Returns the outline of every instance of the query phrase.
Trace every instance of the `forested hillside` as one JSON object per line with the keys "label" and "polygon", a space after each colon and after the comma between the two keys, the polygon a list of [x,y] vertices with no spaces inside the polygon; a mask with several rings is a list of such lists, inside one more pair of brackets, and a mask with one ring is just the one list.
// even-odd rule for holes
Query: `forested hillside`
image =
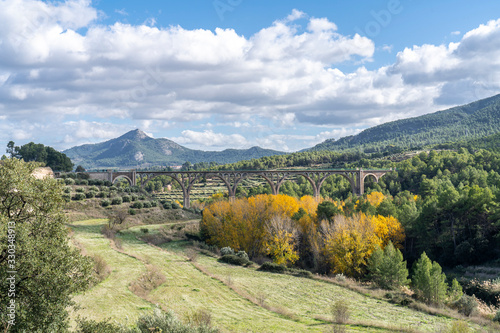
{"label": "forested hillside", "polygon": [[500,94],[492,97],[461,106],[417,117],[395,121],[369,128],[354,136],[345,137],[338,140],[330,139],[307,150],[309,151],[358,149],[367,153],[394,149],[394,145],[404,149],[419,148],[430,145],[475,139],[498,133],[500,129]]}

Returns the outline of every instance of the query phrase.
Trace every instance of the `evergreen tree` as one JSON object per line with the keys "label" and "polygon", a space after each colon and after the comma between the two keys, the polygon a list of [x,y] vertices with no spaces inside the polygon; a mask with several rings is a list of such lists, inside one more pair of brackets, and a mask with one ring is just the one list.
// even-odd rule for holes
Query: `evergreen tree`
{"label": "evergreen tree", "polygon": [[387,289],[395,289],[401,286],[409,284],[408,275],[408,271],[406,267],[406,261],[403,261],[403,256],[400,250],[395,248],[391,242],[389,242],[383,251],[378,245],[377,247],[371,256],[368,261],[368,269],[371,279],[382,288]]}
{"label": "evergreen tree", "polygon": [[432,262],[428,257],[424,251],[419,259],[415,264],[414,272],[412,280],[412,285],[417,297],[430,304],[439,305],[445,302],[447,294],[448,287],[445,281],[446,277],[442,270],[440,265],[436,262]]}

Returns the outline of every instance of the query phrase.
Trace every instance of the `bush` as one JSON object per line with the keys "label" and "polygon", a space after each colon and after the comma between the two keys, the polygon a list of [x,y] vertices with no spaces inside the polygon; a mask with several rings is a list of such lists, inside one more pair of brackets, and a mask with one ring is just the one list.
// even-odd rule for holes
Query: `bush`
{"label": "bush", "polygon": [[140,228],[140,231],[143,233],[148,233],[149,231],[149,229],[147,228]]}
{"label": "bush", "polygon": [[493,319],[493,321],[500,322],[500,308],[496,313]]}
{"label": "bush", "polygon": [[67,194],[71,193],[71,187],[68,186],[64,188],[64,193],[69,193]]}
{"label": "bush", "polygon": [[109,318],[104,321],[98,322],[94,320],[85,319],[77,318],[77,324],[76,333],[113,333],[122,332],[121,327],[109,322],[110,320]]}
{"label": "bush", "polygon": [[131,197],[127,195],[123,196],[122,197],[122,201],[125,203],[131,202]]}
{"label": "bush", "polygon": [[141,202],[134,202],[131,207],[131,208],[142,209],[143,207],[143,203]]}
{"label": "bush", "polygon": [[476,299],[473,296],[463,295],[460,299],[456,301],[453,305],[458,311],[460,313],[466,316],[470,316],[475,312],[478,307],[478,303]]}
{"label": "bush", "polygon": [[90,191],[85,194],[86,196],[86,198],[94,198],[96,196],[96,192],[92,191]]}
{"label": "bush", "polygon": [[[137,326],[138,332],[142,333],[161,332],[172,332],[195,333],[215,333],[219,331],[215,328],[212,328],[208,326],[203,325],[203,326],[194,327],[190,325],[183,324],[175,315],[172,311],[165,313],[158,309],[155,309],[154,313],[145,315],[140,317],[137,322]],[[151,331],[151,327],[155,329],[155,331]]]}
{"label": "bush", "polygon": [[130,215],[136,215],[137,214],[136,210],[135,210],[131,208],[128,210],[128,211]]}
{"label": "bush", "polygon": [[166,202],[163,204],[163,208],[166,209],[172,209],[172,204],[170,202]]}
{"label": "bush", "polygon": [[139,198],[135,195],[132,195],[131,197],[131,201],[135,201]]}
{"label": "bush", "polygon": [[88,180],[83,179],[81,180],[80,181],[80,185],[86,185],[84,186],[88,185]]}
{"label": "bush", "polygon": [[220,249],[221,256],[230,255],[234,255],[234,250],[230,247],[224,247]]}
{"label": "bush", "polygon": [[104,198],[108,197],[108,195],[109,193],[105,191],[100,191],[102,192],[98,192],[96,195],[96,197],[100,198]]}
{"label": "bush", "polygon": [[62,199],[66,202],[70,202],[71,200],[71,196],[68,194],[64,194],[63,196],[62,194]]}
{"label": "bush", "polygon": [[75,192],[76,191],[78,193],[84,193],[85,191],[85,189],[83,188],[76,188]]}
{"label": "bush", "polygon": [[146,208],[151,208],[151,203],[147,201],[146,201],[144,202],[143,203],[143,207]]}
{"label": "bush", "polygon": [[343,299],[338,299],[340,300],[335,301],[331,308],[331,311],[334,321],[339,324],[345,324],[348,320],[350,316],[350,306],[349,302]]}
{"label": "bush", "polygon": [[248,264],[249,262],[250,261],[246,259],[233,254],[228,254],[230,255],[224,255],[220,258],[217,260],[220,262],[228,263],[229,264],[243,266]]}
{"label": "bush", "polygon": [[247,253],[244,251],[240,251],[236,253],[236,256],[246,259],[248,261],[249,261],[249,257]]}
{"label": "bush", "polygon": [[65,180],[65,184],[68,185],[73,185],[75,184],[75,180],[70,178],[66,178]]}
{"label": "bush", "polygon": [[144,195],[140,195],[139,198],[139,200],[146,200],[146,196]]}
{"label": "bush", "polygon": [[96,186],[91,186],[87,189],[90,191],[99,192],[99,188]]}
{"label": "bush", "polygon": [[312,278],[314,277],[312,273],[310,271],[302,269],[289,269],[289,273],[294,276],[308,278]]}
{"label": "bush", "polygon": [[101,206],[103,207],[107,207],[112,203],[108,200],[106,199],[101,201]]}
{"label": "bush", "polygon": [[172,202],[172,209],[179,209],[181,208],[179,204],[176,202]]}
{"label": "bush", "polygon": [[92,256],[92,257],[94,264],[94,273],[98,282],[100,282],[104,280],[111,272],[111,270],[106,261],[101,256],[96,254]]}
{"label": "bush", "polygon": [[275,273],[279,273],[283,274],[287,272],[289,270],[283,265],[279,265],[275,263],[271,262],[266,262],[261,265],[261,267],[257,270],[261,271],[265,271]]}
{"label": "bush", "polygon": [[117,198],[113,198],[111,202],[112,205],[118,205],[122,204],[122,198],[120,197],[115,197]]}
{"label": "bush", "polygon": [[86,197],[87,196],[83,193],[77,193],[73,196],[73,200],[80,201],[80,200],[84,200]]}
{"label": "bush", "polygon": [[152,201],[150,202],[151,206],[152,207],[157,207],[158,204],[157,201]]}

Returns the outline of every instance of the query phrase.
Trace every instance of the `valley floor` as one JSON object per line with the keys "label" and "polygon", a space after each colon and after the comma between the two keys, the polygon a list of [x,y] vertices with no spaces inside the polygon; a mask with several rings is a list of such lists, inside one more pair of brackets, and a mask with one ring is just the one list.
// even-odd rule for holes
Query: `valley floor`
{"label": "valley floor", "polygon": [[[121,231],[117,237],[121,242],[121,249],[117,249],[112,242],[101,234],[100,229],[108,220],[98,219],[75,222],[70,226],[74,230],[73,241],[88,255],[99,254],[111,268],[111,274],[103,281],[88,291],[74,297],[79,309],[71,313],[73,321],[79,316],[97,320],[110,319],[123,324],[132,325],[140,315],[158,306],[165,310],[172,309],[180,318],[185,318],[197,310],[205,310],[211,313],[213,324],[223,332],[324,332],[332,330],[330,307],[338,299],[342,298],[350,303],[352,313],[347,327],[347,332],[438,332],[450,326],[452,319],[440,316],[434,316],[366,296],[330,283],[317,280],[258,271],[254,268],[246,268],[219,263],[215,258],[199,255],[197,260],[189,261],[183,253],[184,243],[169,242],[162,248],[152,246],[140,240],[141,228],[148,227],[154,232],[158,225],[135,227]],[[166,282],[144,297],[139,297],[130,290],[130,284],[146,272],[146,266],[158,268],[166,277]],[[470,324],[472,328],[480,331],[480,327]]]}

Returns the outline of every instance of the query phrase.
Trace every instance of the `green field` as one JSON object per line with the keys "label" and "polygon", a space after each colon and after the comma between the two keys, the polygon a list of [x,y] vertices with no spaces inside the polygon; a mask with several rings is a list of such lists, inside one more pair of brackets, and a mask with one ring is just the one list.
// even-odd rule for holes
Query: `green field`
{"label": "green field", "polygon": [[[81,308],[71,314],[73,319],[80,316],[98,320],[109,318],[120,323],[131,325],[141,314],[158,306],[164,310],[173,309],[182,319],[200,309],[211,312],[213,324],[224,332],[331,332],[330,305],[338,299],[346,299],[350,304],[352,311],[347,332],[391,332],[408,331],[421,332],[437,332],[451,324],[452,319],[441,316],[434,316],[396,305],[355,292],[327,282],[284,275],[260,272],[253,268],[246,268],[221,264],[214,258],[200,254],[195,262],[189,261],[183,253],[184,242],[169,242],[162,248],[151,246],[138,239],[142,233],[141,228],[147,227],[150,233],[155,233],[160,225],[138,226],[122,231],[118,237],[122,242],[122,249],[118,250],[112,247],[109,239],[104,238],[100,232],[101,226],[107,222],[103,219],[74,222],[71,226],[74,232],[73,241],[79,244],[87,255],[100,254],[111,268],[111,274],[103,281],[85,293],[76,296],[75,301]],[[165,275],[167,280],[144,299],[129,291],[130,284],[146,271],[146,265],[153,265]],[[472,328],[480,328],[471,324]]]}

